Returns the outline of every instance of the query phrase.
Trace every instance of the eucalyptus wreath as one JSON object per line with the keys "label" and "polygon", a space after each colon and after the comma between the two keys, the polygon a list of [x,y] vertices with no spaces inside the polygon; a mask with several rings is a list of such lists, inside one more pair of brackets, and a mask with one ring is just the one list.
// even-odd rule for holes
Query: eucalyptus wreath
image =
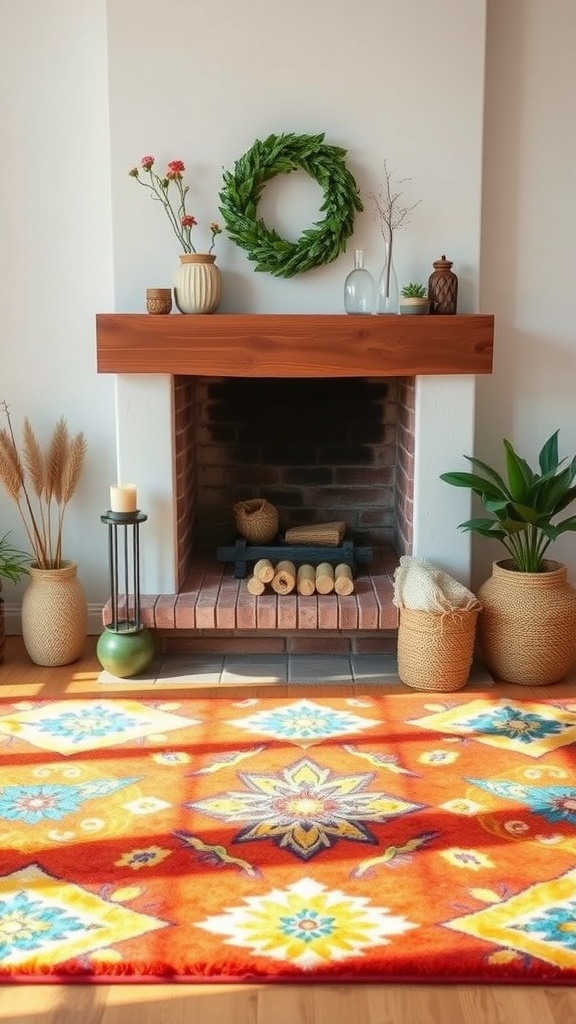
{"label": "eucalyptus wreath", "polygon": [[[249,150],[235,162],[234,169],[224,173],[224,185],[220,193],[220,210],[230,238],[246,251],[256,270],[287,278],[333,261],[346,249],[346,240],[352,235],[355,213],[364,210],[357,183],[345,164],[346,149],[324,143],[324,135],[298,135],[290,134],[270,135],[263,141],[257,140]],[[325,195],[320,209],[326,215],[303,232],[295,243],[284,239],[258,216],[258,204],[265,184],[279,174],[289,173],[299,168],[309,174],[320,185]]]}

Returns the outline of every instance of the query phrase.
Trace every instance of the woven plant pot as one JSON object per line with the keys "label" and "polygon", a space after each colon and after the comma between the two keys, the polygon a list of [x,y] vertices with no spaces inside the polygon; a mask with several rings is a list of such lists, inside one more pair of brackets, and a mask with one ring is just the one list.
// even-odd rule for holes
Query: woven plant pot
{"label": "woven plant pot", "polygon": [[238,534],[252,544],[267,544],[274,540],[278,534],[279,522],[278,510],[265,499],[251,499],[238,502],[234,505],[234,511],[235,523]]}
{"label": "woven plant pot", "polygon": [[470,608],[441,613],[422,611],[401,607],[399,614],[398,645],[398,673],[402,682],[415,689],[433,692],[448,692],[458,690],[465,686],[468,680],[473,657],[476,628],[480,605],[477,601]]}
{"label": "woven plant pot", "polygon": [[40,569],[33,562],[29,569],[30,581],[24,593],[22,604],[22,633],[25,647],[30,658],[35,664],[50,667],[69,664],[77,659],[82,653],[87,634],[87,603],[83,587],[77,576],[77,562],[64,562],[60,569]]}
{"label": "woven plant pot", "polygon": [[567,567],[559,562],[545,560],[543,573],[524,573],[513,569],[511,559],[493,562],[491,577],[479,588],[478,595],[482,608],[478,628],[484,661],[497,680],[526,685],[548,685],[562,680],[576,661],[576,591],[567,580]]}

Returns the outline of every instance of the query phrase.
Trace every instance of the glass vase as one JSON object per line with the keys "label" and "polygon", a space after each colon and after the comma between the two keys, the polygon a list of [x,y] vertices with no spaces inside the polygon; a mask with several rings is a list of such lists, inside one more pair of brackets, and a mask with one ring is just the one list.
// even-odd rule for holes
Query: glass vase
{"label": "glass vase", "polygon": [[376,312],[379,314],[399,314],[399,293],[397,276],[393,261],[393,254],[392,243],[386,242],[386,256],[384,265],[378,281]]}
{"label": "glass vase", "polygon": [[354,252],[354,269],[346,276],[344,287],[344,304],[345,312],[349,314],[373,314],[375,310],[375,283],[370,273],[364,266],[364,250],[357,248]]}

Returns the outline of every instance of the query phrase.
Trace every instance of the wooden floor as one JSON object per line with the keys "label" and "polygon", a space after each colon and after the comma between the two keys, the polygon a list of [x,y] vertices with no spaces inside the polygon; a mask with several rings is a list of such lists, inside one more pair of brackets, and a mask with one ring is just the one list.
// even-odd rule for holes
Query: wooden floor
{"label": "wooden floor", "polygon": [[[26,985],[0,986],[0,1022],[14,1024],[202,1024],[542,1024],[573,1024],[576,1020],[576,988],[536,986],[355,984],[351,985],[181,985]],[[0,693],[8,699],[39,695],[45,698],[65,695],[103,693],[97,682],[101,669],[95,655],[95,638],[89,638],[84,657],[72,665],[57,669],[41,668],[31,664],[18,637],[8,637],[4,663],[0,665]],[[503,696],[554,697],[576,695],[576,671],[569,680],[551,687],[531,688],[499,684],[490,693]],[[134,694],[134,683],[105,687],[109,698],[130,688]],[[295,693],[296,686],[278,686],[278,693]],[[332,686],[314,692],[337,694],[340,688]],[[259,694],[242,685],[242,697]],[[261,691],[270,697],[270,685]],[[224,696],[223,688],[219,685],[217,695]],[[306,696],[310,696],[311,686],[306,686]],[[202,692],[195,688],[194,697]]]}

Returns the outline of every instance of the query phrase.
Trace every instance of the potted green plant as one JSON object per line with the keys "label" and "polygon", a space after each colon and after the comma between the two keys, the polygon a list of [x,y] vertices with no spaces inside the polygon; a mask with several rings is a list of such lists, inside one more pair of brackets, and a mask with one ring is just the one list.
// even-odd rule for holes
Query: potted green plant
{"label": "potted green plant", "polygon": [[25,564],[31,560],[28,554],[12,546],[9,540],[9,533],[5,533],[0,539],[0,663],[4,656],[5,637],[4,614],[4,604],[2,596],[2,578],[7,579],[16,584],[28,571]]}
{"label": "potted green plant", "polygon": [[411,282],[405,285],[401,290],[399,309],[400,314],[405,315],[425,315],[429,313],[429,301],[426,288],[423,284]]}
{"label": "potted green plant", "polygon": [[439,477],[447,484],[471,490],[489,515],[464,521],[458,528],[501,542],[509,557],[494,562],[491,577],[480,588],[477,595],[482,605],[478,627],[486,664],[502,680],[530,685],[540,685],[556,682],[563,678],[576,661],[576,592],[567,580],[567,566],[545,557],[549,547],[564,532],[576,532],[576,515],[556,518],[576,500],[576,459],[558,458],[558,429],[545,442],[538,455],[538,469],[533,469],[505,438],[503,473],[473,456],[465,456],[477,472],[446,472]]}

